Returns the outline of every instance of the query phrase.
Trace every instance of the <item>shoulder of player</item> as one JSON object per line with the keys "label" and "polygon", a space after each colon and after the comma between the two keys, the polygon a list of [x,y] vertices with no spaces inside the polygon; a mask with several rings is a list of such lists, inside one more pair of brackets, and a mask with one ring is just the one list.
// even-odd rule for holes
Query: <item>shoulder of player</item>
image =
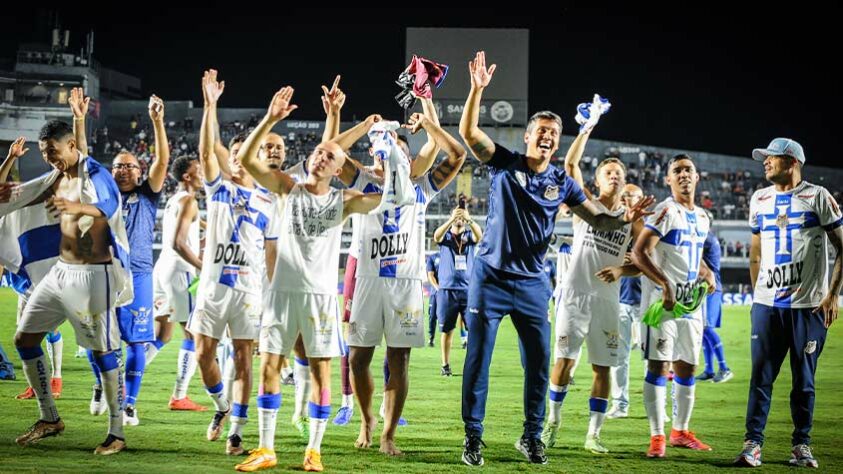
{"label": "shoulder of player", "polygon": [[776,195],[776,191],[773,185],[757,190],[752,194],[751,198],[751,202],[763,202]]}

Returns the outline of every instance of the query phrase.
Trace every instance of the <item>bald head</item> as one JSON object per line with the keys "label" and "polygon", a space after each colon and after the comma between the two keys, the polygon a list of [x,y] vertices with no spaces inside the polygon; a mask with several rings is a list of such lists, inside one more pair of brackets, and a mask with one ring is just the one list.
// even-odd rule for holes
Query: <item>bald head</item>
{"label": "bald head", "polygon": [[319,178],[327,177],[328,178],[339,175],[346,160],[346,155],[342,148],[337,144],[330,141],[319,143],[308,158],[306,165],[309,173]]}
{"label": "bald head", "polygon": [[642,189],[638,186],[634,184],[626,184],[623,188],[622,192],[621,197],[626,207],[631,207],[635,205],[639,200],[643,198],[643,193]]}
{"label": "bald head", "polygon": [[266,137],[261,145],[260,154],[260,158],[267,163],[270,168],[276,169],[280,169],[285,159],[286,155],[285,143],[282,137],[276,133],[270,132]]}

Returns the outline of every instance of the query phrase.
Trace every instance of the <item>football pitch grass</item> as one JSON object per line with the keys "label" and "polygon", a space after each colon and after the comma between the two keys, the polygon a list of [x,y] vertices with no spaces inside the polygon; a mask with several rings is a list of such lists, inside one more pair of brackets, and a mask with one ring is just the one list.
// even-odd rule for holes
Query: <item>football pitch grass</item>
{"label": "football pitch grass", "polygon": [[[575,381],[563,407],[562,426],[556,448],[548,449],[549,465],[531,466],[512,446],[522,432],[523,411],[522,396],[523,375],[514,328],[508,321],[501,325],[493,360],[487,413],[483,472],[695,472],[728,470],[742,443],[748,382],[750,333],[748,307],[726,306],[721,334],[734,378],[725,384],[699,383],[691,429],[714,448],[712,452],[695,452],[668,447],[666,460],[648,460],[643,456],[648,444],[648,426],[642,402],[643,367],[637,350],[632,356],[630,418],[606,421],[601,437],[611,452],[607,455],[593,455],[582,449],[588,422],[588,402],[591,371],[585,359],[576,372]],[[205,431],[213,412],[172,412],[166,407],[174,382],[180,332],[163,350],[145,374],[137,407],[141,425],[126,428],[128,450],[115,456],[95,457],[92,449],[106,437],[107,416],[94,417],[87,413],[93,379],[86,359],[74,357],[76,346],[70,324],[61,326],[64,342],[63,394],[56,404],[66,426],[65,434],[26,448],[18,447],[13,440],[39,417],[35,401],[16,401],[13,396],[26,388],[22,370],[17,370],[18,381],[0,381],[0,472],[107,472],[192,473],[232,472],[235,464],[244,460],[224,455],[225,440],[206,442]],[[326,472],[450,472],[471,470],[460,461],[463,432],[460,411],[463,352],[456,337],[452,360],[455,375],[447,379],[439,375],[440,353],[437,335],[437,347],[412,350],[410,395],[404,413],[410,425],[398,428],[397,443],[406,455],[392,459],[377,452],[377,434],[374,449],[358,450],[352,446],[358,432],[359,410],[347,427],[329,424],[322,448]],[[838,444],[843,418],[843,352],[840,341],[843,331],[839,321],[830,332],[818,369],[813,448],[822,470],[843,472],[843,444]],[[791,425],[788,396],[790,389],[789,365],[786,360],[775,389],[763,458],[765,472],[788,471]],[[300,471],[305,445],[290,424],[294,389],[285,385],[277,429],[276,448],[279,464],[271,472]],[[13,343],[16,298],[9,289],[0,289],[0,342],[20,367]],[[244,430],[246,448],[257,447],[257,411],[254,397],[250,404],[250,419]],[[188,393],[193,400],[211,407],[197,371]],[[340,402],[339,366],[333,363],[332,409],[335,414]],[[372,370],[379,388],[383,353],[381,348],[375,354]],[[376,394],[375,405],[380,404],[380,394]]]}

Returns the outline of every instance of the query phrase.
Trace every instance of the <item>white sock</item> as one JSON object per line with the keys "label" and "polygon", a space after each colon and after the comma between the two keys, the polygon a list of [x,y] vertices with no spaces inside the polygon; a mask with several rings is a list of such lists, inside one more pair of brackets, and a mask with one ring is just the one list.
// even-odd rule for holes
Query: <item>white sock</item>
{"label": "white sock", "polygon": [[293,374],[293,369],[289,366],[285,366],[287,367],[282,367],[280,374],[282,381],[287,378],[292,374]]}
{"label": "white sock", "polygon": [[685,385],[678,383],[674,383],[675,397],[674,403],[675,403],[673,422],[673,429],[687,432],[695,401],[695,384]]}
{"label": "white sock", "polygon": [[342,407],[347,407],[351,409],[355,408],[354,407],[354,397],[353,393],[348,395],[342,395]]}
{"label": "white sock", "polygon": [[232,412],[230,419],[230,427],[228,436],[230,437],[236,435],[242,437],[243,426],[248,422],[248,405],[242,405],[237,403],[233,403]]}
{"label": "white sock", "polygon": [[197,363],[192,340],[184,340],[178,356],[177,365],[177,376],[175,386],[173,393],[173,398],[178,399],[182,399],[187,396],[188,388],[190,381],[195,373],[197,367]]}
{"label": "white sock", "polygon": [[665,385],[651,382],[662,381],[666,377],[651,378],[652,374],[648,374],[648,378],[643,385],[643,396],[645,408],[650,425],[651,436],[664,435],[664,422],[666,395],[666,389]]}
{"label": "white sock", "polygon": [[599,436],[605,418],[608,405],[608,399],[592,397],[589,401],[590,407],[590,415],[588,433],[589,436]]}
{"label": "white sock", "polygon": [[233,392],[235,376],[236,371],[235,370],[234,361],[230,356],[223,366],[222,376],[224,387],[224,395],[227,400],[232,400],[233,396]]}
{"label": "white sock", "polygon": [[52,378],[62,378],[63,339],[63,337],[52,343],[48,342],[47,347],[51,358],[52,370]]}
{"label": "white sock", "polygon": [[548,418],[548,424],[554,427],[558,427],[561,423],[561,411],[564,399],[567,394],[568,389],[568,385],[559,386],[551,383],[549,386],[549,396],[548,396],[550,412]]}
{"label": "white sock", "polygon": [[96,361],[101,372],[101,378],[103,386],[103,395],[109,408],[109,433],[120,438],[125,438],[123,430],[123,412],[122,408],[123,396],[123,384],[122,363],[115,352],[113,352],[97,357]]}
{"label": "white sock", "polygon": [[319,419],[311,417],[309,421],[310,428],[309,433],[309,438],[308,449],[313,449],[320,453],[322,440],[327,426],[327,419]]}
{"label": "white sock", "polygon": [[225,412],[229,411],[231,407],[228,401],[225,397],[225,393],[223,389],[223,383],[221,382],[216,385],[212,387],[206,387],[206,391],[213,402],[217,411],[221,412]]}
{"label": "white sock", "polygon": [[311,394],[311,387],[310,368],[306,361],[303,365],[297,357],[294,364],[295,394],[295,398],[294,409],[292,417],[293,421],[306,416],[307,404]]}
{"label": "white sock", "polygon": [[59,418],[51,391],[50,379],[47,375],[46,364],[46,359],[40,347],[32,349],[18,349],[27,381],[34,391],[37,398],[37,401],[40,412],[40,419],[45,421],[52,422],[59,420]]}
{"label": "white sock", "polygon": [[278,409],[272,409],[258,408],[259,418],[259,447],[274,450],[274,440],[276,424],[276,420]]}

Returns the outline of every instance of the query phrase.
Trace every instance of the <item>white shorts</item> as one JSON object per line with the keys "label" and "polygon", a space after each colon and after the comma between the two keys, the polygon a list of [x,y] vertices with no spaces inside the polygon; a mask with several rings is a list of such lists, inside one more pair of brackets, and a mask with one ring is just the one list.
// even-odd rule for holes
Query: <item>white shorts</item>
{"label": "white shorts", "polygon": [[590,296],[571,289],[562,290],[561,305],[556,307],[555,344],[555,358],[576,359],[584,342],[588,348],[589,364],[600,366],[613,367],[618,365],[619,330],[619,319],[620,305],[618,300],[611,300],[595,296]]}
{"label": "white shorts", "polygon": [[262,307],[260,296],[236,290],[224,285],[212,283],[200,286],[197,296],[197,305],[188,320],[187,327],[189,331],[211,337],[219,341],[223,338],[227,327],[229,337],[233,340],[257,340],[260,332],[260,318]]}
{"label": "white shorts", "polygon": [[688,317],[684,318],[665,317],[657,330],[641,322],[642,347],[644,359],[658,361],[675,361],[680,360],[693,365],[697,365],[702,344],[703,326],[701,310],[699,310]]}
{"label": "white shorts", "polygon": [[388,347],[401,348],[424,347],[426,331],[423,315],[423,299],[421,280],[359,277],[356,283],[348,333],[348,346],[371,347],[379,346],[384,337]]}
{"label": "white shorts", "polygon": [[186,323],[195,305],[195,298],[187,291],[194,277],[194,273],[175,268],[175,266],[159,262],[156,266],[153,273],[153,285],[154,317],[169,316],[169,322]]}
{"label": "white shorts", "polygon": [[342,336],[342,327],[336,295],[279,291],[268,291],[265,303],[265,310],[262,318],[260,334],[260,351],[285,356],[289,355],[299,334],[301,334],[307,356],[315,358],[330,358],[342,356],[345,352],[345,342]]}
{"label": "white shorts", "polygon": [[69,320],[74,328],[77,344],[88,349],[105,352],[120,349],[120,332],[115,310],[114,302],[117,295],[114,271],[112,264],[101,264],[83,265],[69,264],[59,261],[36,287],[27,301],[18,325],[18,331],[26,333],[42,333],[55,331],[65,320]]}

